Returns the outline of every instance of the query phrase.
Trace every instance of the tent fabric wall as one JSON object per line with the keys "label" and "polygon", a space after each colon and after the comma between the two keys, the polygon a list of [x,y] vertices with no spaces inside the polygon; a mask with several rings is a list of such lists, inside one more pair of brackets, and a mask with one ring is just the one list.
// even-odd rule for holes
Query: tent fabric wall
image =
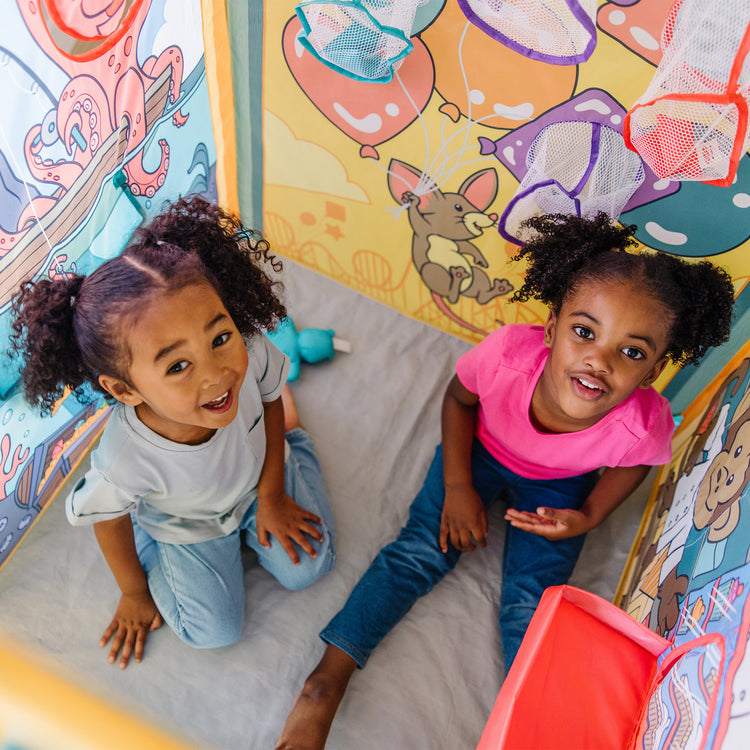
{"label": "tent fabric wall", "polygon": [[[455,0],[430,0],[418,7],[410,41],[414,47],[387,85],[353,80],[313,58],[298,41],[302,32],[292,4],[229,2],[226,8],[230,44],[216,64],[232,71],[236,133],[238,202],[244,221],[265,231],[276,251],[404,313],[474,343],[504,322],[542,322],[546,311],[536,302],[510,304],[511,291],[522,283],[523,266],[510,260],[518,246],[503,237],[502,215],[529,170],[526,159],[536,137],[550,126],[583,121],[615,129],[620,135],[626,111],[644,91],[661,57],[659,38],[673,0],[597,3],[595,48],[589,58],[577,64],[553,64],[520,54],[516,45],[506,46],[472,24]],[[750,268],[750,154],[743,155],[732,186],[723,187],[658,179],[644,164],[645,180],[626,204],[619,220],[637,226],[636,236],[642,247],[692,258],[707,258],[727,268],[735,281],[738,303],[737,325],[730,342],[710,353],[699,370],[667,368],[657,383],[680,415],[750,334],[747,285]],[[498,290],[482,299],[459,294],[456,301],[427,286],[412,258],[413,229],[401,197],[408,187],[456,192],[482,172],[488,173],[482,208],[483,228],[469,240],[487,261],[487,268],[479,268],[465,256],[458,259],[468,273]],[[412,184],[405,181],[403,164],[417,175]]]}
{"label": "tent fabric wall", "polygon": [[[208,65],[215,64],[222,73],[216,78],[221,81],[220,88],[226,98],[226,91],[231,83],[235,127],[234,158],[235,162],[231,168],[235,170],[238,210],[246,225],[261,229],[263,220],[262,212],[263,158],[261,90],[262,72],[262,49],[263,7],[261,2],[237,2],[221,2],[226,17],[228,44],[216,48]],[[213,5],[217,0],[204,0],[205,4]]]}
{"label": "tent fabric wall", "polygon": [[217,154],[216,163],[216,176],[218,199],[223,208],[233,213],[239,213],[237,156],[235,130],[235,112],[231,62],[227,53],[229,49],[229,30],[226,7],[224,3],[211,0],[201,0],[202,22],[205,46],[207,82]]}
{"label": "tent fabric wall", "polygon": [[[232,52],[243,65],[248,51],[263,50],[262,101],[251,101],[256,120],[237,128],[238,150],[252,153],[258,166],[259,111],[262,107],[262,185],[262,220],[267,236],[279,252],[412,317],[475,343],[503,322],[539,322],[546,313],[539,304],[510,304],[511,291],[522,283],[523,265],[509,261],[518,247],[502,238],[497,221],[528,171],[527,154],[544,127],[582,120],[615,130],[621,138],[623,117],[647,86],[660,59],[659,38],[672,0],[597,3],[595,48],[589,58],[577,64],[554,64],[533,58],[491,37],[464,14],[457,0],[430,0],[419,8],[412,29],[412,50],[386,84],[354,80],[316,60],[299,41],[304,32],[291,3],[263,3],[263,15],[233,29]],[[740,294],[750,273],[750,155],[741,158],[735,182],[726,188],[660,179],[644,164],[645,179],[621,211],[621,222],[637,225],[636,237],[644,247],[692,258],[708,258],[728,268]],[[497,282],[498,294],[479,297],[461,293],[456,301],[427,283],[411,253],[415,230],[401,196],[408,189],[427,199],[432,188],[455,194],[482,170],[490,170],[495,179],[483,192],[478,212],[489,218],[470,241],[486,260],[488,267],[454,256],[477,281]],[[399,165],[408,165],[421,180],[408,181]],[[658,383],[663,389],[675,372],[670,369]],[[228,2],[229,18],[244,3]],[[684,407],[698,393],[683,392]],[[257,223],[257,196],[253,196],[252,214]],[[565,150],[576,151],[577,144],[564,142]],[[243,212],[252,212],[246,200],[240,201]],[[258,89],[244,85],[254,99]],[[722,353],[724,363],[736,349]],[[242,72],[234,69],[235,85]]]}
{"label": "tent fabric wall", "polygon": [[[746,656],[750,622],[750,459],[747,436],[750,431],[750,343],[746,343],[687,410],[673,440],[673,461],[661,470],[613,602],[677,647],[714,633],[724,641],[725,665],[721,666],[715,657],[704,660],[704,664],[685,677],[681,688],[686,700],[676,703],[665,693],[655,698],[655,708],[660,710],[657,736],[678,732],[695,738],[691,727],[704,726],[707,731],[707,747],[740,748],[745,746],[749,723],[750,670]],[[718,685],[718,707],[712,718],[702,712],[707,685]]]}

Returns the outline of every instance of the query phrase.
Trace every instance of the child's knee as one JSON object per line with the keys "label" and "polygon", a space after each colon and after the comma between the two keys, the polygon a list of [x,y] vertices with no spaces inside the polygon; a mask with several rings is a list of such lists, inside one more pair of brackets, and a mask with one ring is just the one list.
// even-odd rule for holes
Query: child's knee
{"label": "child's knee", "polygon": [[243,623],[240,617],[233,620],[223,620],[215,622],[205,622],[190,624],[183,623],[180,628],[175,628],[175,632],[182,641],[195,648],[206,649],[219,648],[231,645],[238,640],[241,634]]}
{"label": "child's knee", "polygon": [[322,543],[316,545],[317,554],[315,558],[309,556],[306,552],[298,550],[301,562],[297,565],[288,565],[285,569],[277,578],[282,585],[289,590],[297,590],[307,587],[331,570],[335,561],[335,552],[333,539],[326,534]]}
{"label": "child's knee", "polygon": [[242,632],[244,620],[244,597],[240,600],[226,600],[216,599],[209,603],[203,603],[198,606],[190,606],[185,603],[170,615],[163,615],[168,625],[183,642],[195,648],[206,649],[219,648],[230,645],[238,640]]}

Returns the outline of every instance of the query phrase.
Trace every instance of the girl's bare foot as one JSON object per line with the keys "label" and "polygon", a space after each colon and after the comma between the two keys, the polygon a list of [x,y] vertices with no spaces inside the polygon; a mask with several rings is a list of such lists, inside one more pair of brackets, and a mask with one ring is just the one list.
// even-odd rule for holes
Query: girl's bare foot
{"label": "girl's bare foot", "polygon": [[345,692],[349,680],[357,665],[349,656],[334,646],[329,645],[320,663],[307,679],[286,721],[275,750],[323,750],[336,712]]}
{"label": "girl's bare foot", "polygon": [[297,411],[295,402],[288,384],[286,384],[282,391],[281,397],[284,408],[284,415],[285,423],[284,422],[285,433],[295,428],[301,427]]}

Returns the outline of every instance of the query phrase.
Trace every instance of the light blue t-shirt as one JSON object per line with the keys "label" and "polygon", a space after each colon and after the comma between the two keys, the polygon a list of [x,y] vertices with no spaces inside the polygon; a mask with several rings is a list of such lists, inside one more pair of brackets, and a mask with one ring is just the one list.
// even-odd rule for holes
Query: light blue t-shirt
{"label": "light blue t-shirt", "polygon": [[66,498],[66,515],[72,525],[87,525],[121,516],[134,510],[138,524],[155,540],[180,544],[200,542],[227,535],[237,528],[249,506],[257,496],[257,486],[266,453],[266,440],[263,403],[278,399],[286,381],[289,365],[289,359],[263,335],[255,335],[248,344],[249,364],[239,395],[237,417],[228,425],[219,429],[208,441],[199,445],[185,445],[168,440],[149,429],[137,417],[134,408],[120,403],[116,405],[91,460],[91,468]]}

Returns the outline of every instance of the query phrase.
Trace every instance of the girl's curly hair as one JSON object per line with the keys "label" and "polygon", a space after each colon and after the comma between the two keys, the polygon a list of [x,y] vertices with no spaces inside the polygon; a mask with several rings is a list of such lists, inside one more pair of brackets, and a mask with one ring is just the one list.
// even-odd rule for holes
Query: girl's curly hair
{"label": "girl's curly hair", "polygon": [[727,272],[707,261],[691,262],[663,253],[644,252],[636,254],[627,252],[627,248],[637,244],[632,236],[636,226],[616,226],[604,212],[590,218],[556,214],[529,218],[524,224],[530,231],[531,239],[513,259],[526,258],[529,263],[523,286],[513,295],[513,301],[527,301],[533,297],[548,305],[555,314],[559,313],[564,301],[585,283],[619,281],[635,284],[660,303],[671,317],[670,343],[665,354],[677,365],[696,364],[710,347],[716,346],[728,340],[731,327],[734,290],[731,278]]}
{"label": "girl's curly hair", "polygon": [[215,289],[242,336],[248,339],[260,330],[271,328],[287,313],[275,290],[282,285],[264,270],[263,264],[278,274],[283,264],[271,254],[268,243],[259,233],[244,227],[239,218],[197,196],[177,200],[140,230],[120,255],[104,263],[88,276],[70,274],[68,278],[23,282],[12,304],[13,314],[11,352],[23,356],[21,382],[26,398],[47,413],[68,386],[80,394],[86,383],[99,390],[98,374],[108,374],[127,382],[131,356],[121,332],[124,319],[132,323],[149,299],[195,283],[208,283]]}

